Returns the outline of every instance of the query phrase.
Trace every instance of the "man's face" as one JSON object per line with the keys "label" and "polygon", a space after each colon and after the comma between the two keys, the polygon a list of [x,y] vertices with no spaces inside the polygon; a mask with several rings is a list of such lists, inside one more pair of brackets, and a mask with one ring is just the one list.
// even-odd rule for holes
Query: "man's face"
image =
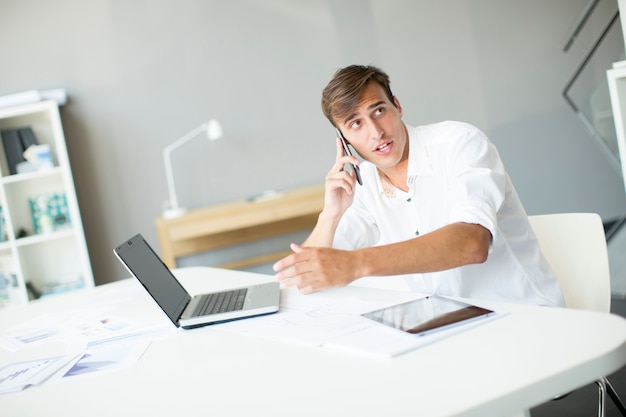
{"label": "man's face", "polygon": [[336,121],[344,136],[352,145],[362,158],[374,164],[383,170],[393,168],[402,161],[406,160],[408,153],[406,129],[401,119],[402,115],[402,109],[396,97],[394,103],[390,102],[382,86],[374,82],[370,82],[365,88],[357,105],[353,112],[346,119]]}

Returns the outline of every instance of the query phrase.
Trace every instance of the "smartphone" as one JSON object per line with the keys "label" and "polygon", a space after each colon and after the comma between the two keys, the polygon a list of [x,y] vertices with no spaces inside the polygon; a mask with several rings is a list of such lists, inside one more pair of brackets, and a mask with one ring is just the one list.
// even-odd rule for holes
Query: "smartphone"
{"label": "smartphone", "polygon": [[[340,139],[341,140],[344,151],[344,155],[348,156],[352,156],[352,154],[349,148],[348,143],[344,137],[343,136],[340,130],[336,128],[335,131],[336,129],[337,134]],[[360,174],[360,170],[359,166],[354,164],[350,164],[352,167],[359,185],[363,185],[362,179]]]}

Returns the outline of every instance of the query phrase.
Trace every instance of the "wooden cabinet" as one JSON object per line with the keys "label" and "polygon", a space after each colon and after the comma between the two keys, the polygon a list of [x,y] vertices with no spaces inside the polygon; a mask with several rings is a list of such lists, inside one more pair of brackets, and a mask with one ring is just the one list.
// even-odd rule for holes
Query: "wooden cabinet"
{"label": "wooden cabinet", "polygon": [[[157,218],[155,222],[163,261],[170,268],[176,268],[176,258],[217,249],[260,240],[297,231],[312,229],[315,225],[324,203],[324,184],[281,192],[273,198],[263,198],[251,201],[247,200],[236,201],[189,211],[181,216],[174,218]],[[292,251],[274,252],[225,264],[218,265],[223,268],[238,269],[273,261],[288,255]]]}

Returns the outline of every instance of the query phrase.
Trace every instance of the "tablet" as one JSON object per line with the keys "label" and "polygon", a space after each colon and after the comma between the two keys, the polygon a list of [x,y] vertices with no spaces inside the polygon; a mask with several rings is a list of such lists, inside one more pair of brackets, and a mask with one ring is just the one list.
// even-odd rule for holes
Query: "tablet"
{"label": "tablet", "polygon": [[494,311],[474,305],[436,295],[426,297],[361,314],[362,316],[380,323],[408,333],[420,336],[454,327],[472,323],[496,315]]}

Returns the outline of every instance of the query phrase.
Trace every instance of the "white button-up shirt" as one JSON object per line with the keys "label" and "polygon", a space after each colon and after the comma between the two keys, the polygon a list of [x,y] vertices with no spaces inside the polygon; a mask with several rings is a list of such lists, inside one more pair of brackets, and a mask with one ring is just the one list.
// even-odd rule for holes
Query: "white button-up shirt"
{"label": "white button-up shirt", "polygon": [[354,202],[341,219],[334,240],[334,248],[353,249],[399,242],[426,234],[449,224],[460,222],[482,225],[491,232],[492,242],[487,261],[481,264],[467,265],[440,272],[404,275],[410,289],[417,292],[474,298],[497,299],[543,305],[564,305],[561,289],[556,278],[541,253],[523,207],[495,147],[481,131],[468,124],[449,121],[415,128],[407,126],[409,138],[408,192],[393,188],[394,197],[386,195],[377,169],[374,165],[365,161],[361,165],[362,187],[357,185]]}

